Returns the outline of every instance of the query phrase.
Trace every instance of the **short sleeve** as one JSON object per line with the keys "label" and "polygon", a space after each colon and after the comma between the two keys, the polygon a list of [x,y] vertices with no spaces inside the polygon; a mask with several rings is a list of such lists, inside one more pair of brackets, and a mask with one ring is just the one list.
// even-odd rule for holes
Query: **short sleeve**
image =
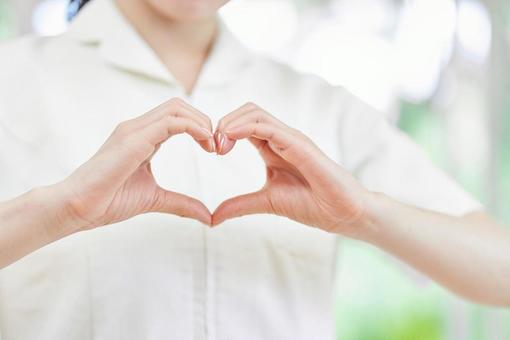
{"label": "short sleeve", "polygon": [[469,213],[483,210],[483,206],[451,178],[432,163],[418,146],[412,142],[410,138],[389,123],[382,115],[366,104],[347,93],[345,100],[348,108],[343,116],[340,133],[342,153],[344,157],[344,164],[358,179],[369,190],[383,193],[403,203],[434,211],[456,216],[462,216]]}

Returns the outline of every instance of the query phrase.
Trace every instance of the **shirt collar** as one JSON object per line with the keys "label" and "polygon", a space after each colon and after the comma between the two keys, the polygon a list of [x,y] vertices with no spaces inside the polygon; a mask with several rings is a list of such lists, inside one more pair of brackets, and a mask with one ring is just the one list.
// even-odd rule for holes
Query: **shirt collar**
{"label": "shirt collar", "polygon": [[[105,61],[118,69],[168,83],[178,85],[177,81],[156,54],[120,12],[113,0],[94,0],[84,7],[72,21],[66,35],[80,43],[98,48],[101,55]],[[218,85],[233,80],[241,71],[247,67],[250,61],[250,52],[233,35],[220,19],[218,33],[212,49],[201,71],[196,87]]]}

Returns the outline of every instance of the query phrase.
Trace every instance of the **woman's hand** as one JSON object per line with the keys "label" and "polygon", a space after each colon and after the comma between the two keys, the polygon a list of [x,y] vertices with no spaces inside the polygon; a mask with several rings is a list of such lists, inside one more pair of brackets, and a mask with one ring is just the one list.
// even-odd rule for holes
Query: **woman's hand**
{"label": "woman's hand", "polygon": [[258,149],[267,167],[267,182],[260,191],[240,196],[227,200],[219,206],[213,215],[213,225],[217,225],[228,219],[250,214],[269,213],[287,217],[304,224],[317,227],[329,232],[345,234],[356,238],[368,221],[366,211],[371,194],[366,190],[345,170],[329,158],[308,138],[300,132],[287,126],[254,104],[247,104],[226,116],[221,120],[215,135],[218,153],[224,154],[231,150],[236,140],[247,139]]}
{"label": "woman's hand", "polygon": [[345,235],[366,241],[393,254],[456,293],[479,303],[510,306],[510,294],[507,288],[510,283],[510,232],[483,213],[477,212],[461,217],[454,217],[412,207],[393,200],[383,194],[374,194],[367,191],[348,173],[319,150],[316,145],[300,132],[290,128],[253,104],[248,104],[228,115],[221,121],[216,136],[218,153],[224,154],[231,150],[236,141],[247,138],[257,147],[267,166],[267,182],[260,191],[230,199],[221,204],[214,213],[212,223],[216,225],[230,218],[257,213],[269,213],[284,216],[304,224],[318,227],[326,231]]}
{"label": "woman's hand", "polygon": [[66,234],[122,221],[137,215],[149,212],[163,212],[196,219],[207,225],[211,224],[211,215],[207,208],[198,200],[173,192],[162,189],[155,181],[151,169],[150,160],[161,144],[174,135],[185,133],[192,137],[208,152],[214,152],[215,148],[211,123],[208,117],[180,99],[172,99],[140,117],[121,123],[96,154],[64,181],[56,185],[65,198],[65,217],[61,219],[67,221],[64,230],[51,231]]}

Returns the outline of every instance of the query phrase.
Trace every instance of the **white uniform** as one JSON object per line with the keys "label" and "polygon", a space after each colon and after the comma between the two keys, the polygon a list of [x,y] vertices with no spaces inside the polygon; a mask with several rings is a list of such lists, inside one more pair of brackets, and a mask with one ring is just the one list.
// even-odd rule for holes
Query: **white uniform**
{"label": "white uniform", "polygon": [[[403,202],[459,216],[480,209],[480,205],[430,163],[408,139],[386,123],[383,117],[343,89],[331,87],[317,77],[299,74],[284,66],[249,52],[223,28],[191,96],[186,96],[182,88],[109,0],[93,0],[74,21],[66,34],[50,38],[28,37],[0,46],[0,200],[11,198],[34,187],[61,181],[96,151],[118,123],[141,114],[174,96],[182,97],[217,121],[224,115],[248,101],[255,102],[283,121],[307,134],[331,157],[357,176],[369,189],[383,192]],[[102,339],[106,340],[207,339],[228,340],[275,339],[334,339],[333,305],[334,265],[338,237],[276,216],[251,216],[229,221],[212,231],[195,221],[162,214],[149,214],[96,230],[77,234],[49,245],[0,271],[0,330],[5,340],[69,340]],[[219,157],[205,153],[189,137],[179,136],[168,140],[153,162],[156,179],[164,187],[198,197],[212,209],[229,196],[258,189],[265,180],[264,164],[248,142],[240,142],[228,156]]]}

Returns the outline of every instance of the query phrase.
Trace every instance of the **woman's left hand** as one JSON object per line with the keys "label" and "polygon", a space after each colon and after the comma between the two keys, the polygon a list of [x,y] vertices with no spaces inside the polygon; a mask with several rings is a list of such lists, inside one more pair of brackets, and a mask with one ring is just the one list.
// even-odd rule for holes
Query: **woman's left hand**
{"label": "woman's left hand", "polygon": [[254,104],[249,103],[224,117],[220,122],[216,134],[216,140],[219,155],[230,151],[237,140],[248,139],[259,151],[266,165],[267,173],[267,182],[260,191],[232,198],[222,203],[213,214],[213,225],[217,225],[228,219],[251,214],[267,213],[283,216],[304,224],[317,227],[326,231],[355,237],[359,236],[368,221],[367,208],[371,193],[365,189],[344,169],[328,157],[304,134],[286,125]]}
{"label": "woman's left hand", "polygon": [[510,281],[510,232],[481,211],[474,211],[461,217],[456,217],[414,207],[398,202],[383,194],[373,193],[365,189],[344,169],[326,156],[312,141],[301,133],[287,126],[253,104],[249,104],[226,116],[219,124],[216,143],[220,154],[228,153],[238,139],[248,139],[258,148],[267,168],[267,182],[260,191],[230,199],[219,206],[213,216],[214,225],[233,217],[257,213],[269,213],[284,216],[304,224],[317,227],[327,231],[366,241],[396,256],[458,294],[479,303],[503,306],[510,306],[510,296],[508,288]]}

